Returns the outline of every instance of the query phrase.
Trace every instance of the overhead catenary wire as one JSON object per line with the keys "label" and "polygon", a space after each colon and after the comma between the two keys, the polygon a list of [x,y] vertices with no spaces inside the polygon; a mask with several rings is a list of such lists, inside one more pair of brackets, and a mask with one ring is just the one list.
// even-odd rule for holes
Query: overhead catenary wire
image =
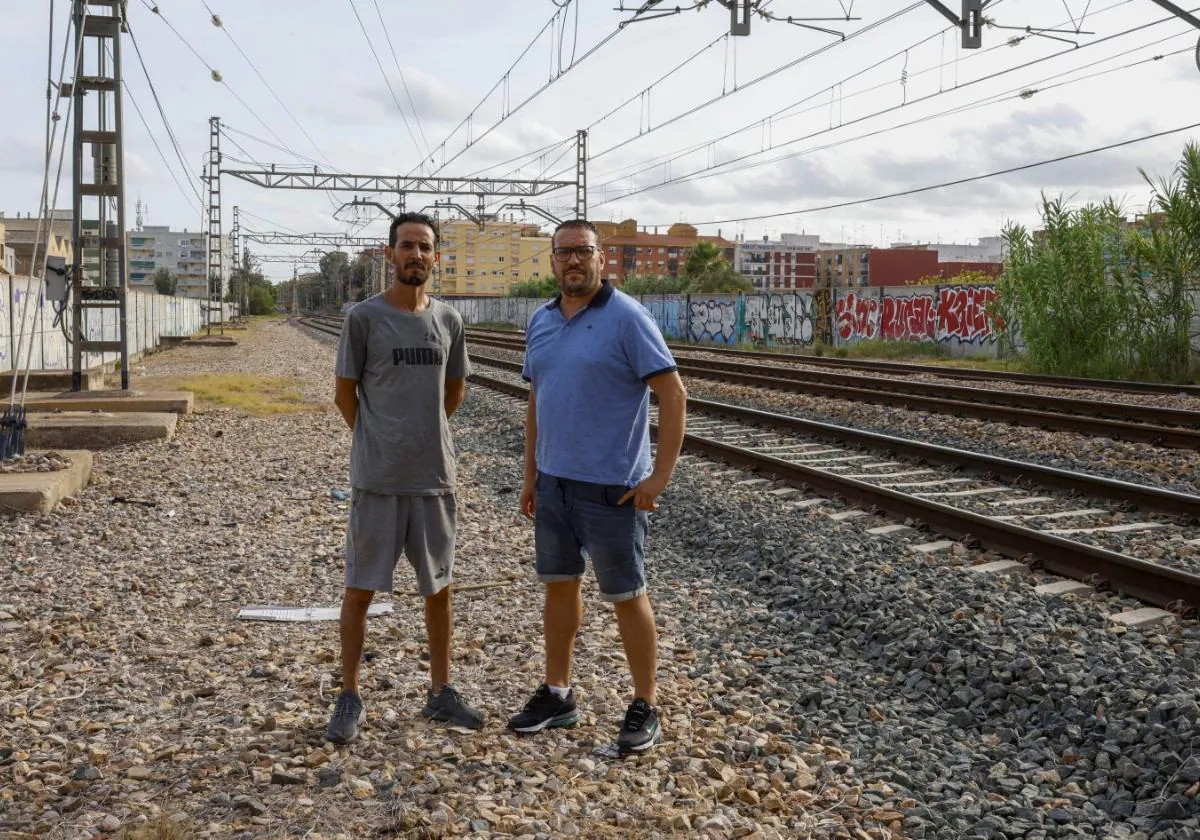
{"label": "overhead catenary wire", "polygon": [[391,53],[411,110],[418,128],[418,132],[424,145],[427,157],[431,152],[424,132],[420,115],[413,98],[405,76],[398,59],[396,51],[390,35],[390,30],[383,18],[378,0],[373,0],[374,6]]}
{"label": "overhead catenary wire", "polygon": [[418,142],[403,108],[400,103],[395,91],[361,16],[353,0],[346,0],[350,5],[364,37],[388,90],[416,151],[423,161],[429,158],[429,151]]}
{"label": "overhead catenary wire", "polygon": [[696,222],[691,223],[696,227],[756,221],[857,206],[981,181],[1080,158],[1200,128],[1200,122],[1189,124],[1128,139],[1081,151],[985,173],[865,198],[765,214]]}
{"label": "overhead catenary wire", "polygon": [[[507,108],[499,119],[479,135],[470,139],[462,149],[435,168],[431,174],[435,174],[460,157],[476,144],[489,135],[509,118],[522,109],[569,72],[577,67],[619,35],[630,21],[625,21],[601,40],[576,59],[574,58],[569,66],[562,68],[545,83],[514,107]],[[512,70],[544,32],[547,27],[543,27],[534,41],[530,43],[510,68],[468,115],[438,146],[444,150],[446,143],[462,126],[466,124],[499,86],[507,80]],[[652,5],[648,1],[634,14],[634,21]],[[551,26],[557,16],[564,9],[558,9],[546,26]],[[569,0],[569,2],[581,2],[581,0]]]}
{"label": "overhead catenary wire", "polygon": [[[594,206],[601,206],[630,196],[664,188],[671,185],[743,170],[750,167],[776,162],[796,155],[790,154],[777,156],[767,161],[746,165],[748,160],[788,146],[861,123],[871,119],[941,97],[993,79],[1120,38],[1175,20],[1172,15],[1088,42],[1079,47],[1062,50],[961,83],[956,87],[938,91],[895,105],[780,143],[773,144],[768,148],[752,152],[624,193],[616,197],[596,202]],[[597,190],[615,183],[615,179],[596,186]],[[914,124],[910,122],[893,126],[890,130]],[[1105,56],[1104,61],[1124,54]],[[1081,68],[1075,68],[1058,75],[1074,72]]]}
{"label": "overhead catenary wire", "polygon": [[223,18],[216,14],[209,5],[207,0],[202,0],[204,7],[210,14],[214,22],[222,31],[271,95],[316,151],[328,165],[333,166],[326,155],[259,70],[256,64],[242,48],[230,32]]}
{"label": "overhead catenary wire", "polygon": [[924,0],[920,0],[906,7],[861,28],[847,36],[844,40],[826,44],[798,58],[777,67],[752,79],[733,90],[719,95],[671,117],[629,138],[591,155],[590,161],[596,160],[698,112],[728,97],[733,96],[783,72],[839,46],[894,21],[915,10],[925,6]]}

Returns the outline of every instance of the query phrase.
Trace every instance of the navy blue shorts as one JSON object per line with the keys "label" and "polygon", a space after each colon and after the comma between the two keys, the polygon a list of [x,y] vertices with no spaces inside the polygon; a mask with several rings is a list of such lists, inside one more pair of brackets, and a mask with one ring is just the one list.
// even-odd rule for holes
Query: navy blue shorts
{"label": "navy blue shorts", "polygon": [[621,506],[617,503],[631,488],[621,485],[607,485],[563,479],[538,472],[536,484],[535,547],[538,578],[545,583],[582,579],[585,572],[585,557],[590,557],[602,599],[611,602],[620,602],[636,598],[646,593],[644,548],[648,522],[647,512],[635,508],[632,497]]}

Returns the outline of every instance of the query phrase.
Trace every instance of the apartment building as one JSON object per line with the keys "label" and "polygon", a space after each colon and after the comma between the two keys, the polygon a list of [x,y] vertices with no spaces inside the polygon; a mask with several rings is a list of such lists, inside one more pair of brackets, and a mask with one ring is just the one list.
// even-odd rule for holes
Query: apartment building
{"label": "apartment building", "polygon": [[[190,297],[204,297],[208,296],[206,235],[202,232],[174,231],[168,226],[148,226],[126,233],[130,288],[153,289],[153,276],[158,268],[164,267],[177,277],[176,295]],[[232,239],[227,235],[222,238],[223,262],[223,288],[228,288],[228,278],[233,266]]]}
{"label": "apartment building", "polygon": [[808,288],[816,285],[819,236],[815,235],[784,233],[779,240],[770,240],[766,235],[760,240],[740,239],[735,246],[734,267],[741,274],[751,280],[756,289],[785,289]]}
{"label": "apartment building", "polygon": [[627,277],[637,275],[662,275],[677,276],[682,269],[692,248],[701,241],[714,243],[720,248],[725,259],[734,264],[736,243],[718,236],[700,236],[694,226],[684,223],[673,224],[663,233],[640,228],[634,218],[618,222],[594,222],[601,236],[605,255],[603,277],[619,287]]}
{"label": "apartment building", "polygon": [[470,220],[450,219],[441,222],[440,262],[435,275],[432,291],[446,295],[473,295],[502,296],[508,294],[516,283],[551,276],[550,237],[536,225],[512,220],[488,219],[482,228]]}
{"label": "apartment building", "polygon": [[[3,229],[0,240],[3,247],[6,270],[11,259],[11,274],[32,275],[37,273],[44,255],[41,247],[35,247],[35,240],[39,233],[39,219],[27,213],[23,218],[18,214],[14,216],[0,212],[0,225]],[[49,239],[47,252],[50,257],[61,257],[70,265],[73,261],[73,252],[70,210],[62,210],[55,213],[52,229],[47,231],[45,222],[41,224],[40,234],[43,242]]]}

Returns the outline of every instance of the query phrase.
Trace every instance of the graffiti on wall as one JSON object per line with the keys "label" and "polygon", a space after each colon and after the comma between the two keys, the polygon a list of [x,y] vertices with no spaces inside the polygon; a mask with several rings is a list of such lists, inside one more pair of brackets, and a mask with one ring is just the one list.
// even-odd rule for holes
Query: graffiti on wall
{"label": "graffiti on wall", "polygon": [[838,295],[835,309],[836,331],[842,343],[863,340],[952,342],[980,345],[995,342],[997,337],[989,311],[997,295],[993,286],[937,286],[912,294],[889,295],[885,289],[863,293],[851,291]]}
{"label": "graffiti on wall", "polygon": [[990,311],[996,297],[996,290],[990,286],[952,286],[939,288],[939,297],[937,309],[937,340],[942,341],[955,340],[965,343],[979,344],[995,341],[997,337],[994,331]]}
{"label": "graffiti on wall", "polygon": [[853,292],[838,295],[835,309],[838,336],[842,341],[873,340],[879,337],[879,300],[877,296],[868,296]]}
{"label": "graffiti on wall", "polygon": [[777,293],[745,296],[744,332],[749,341],[764,345],[783,345],[810,346],[818,341],[829,342],[829,304],[830,296],[828,290],[817,290],[813,292]]}
{"label": "graffiti on wall", "polygon": [[728,344],[738,343],[737,298],[717,299],[693,299],[689,300],[689,334],[694,341]]}

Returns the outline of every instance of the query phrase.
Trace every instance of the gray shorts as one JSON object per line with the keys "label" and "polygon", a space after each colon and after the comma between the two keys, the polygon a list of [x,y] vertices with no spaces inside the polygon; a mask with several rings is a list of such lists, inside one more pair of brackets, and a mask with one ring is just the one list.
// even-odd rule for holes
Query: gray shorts
{"label": "gray shorts", "polygon": [[454,494],[424,496],[380,494],[354,488],[346,540],[345,587],[390,593],[394,589],[394,569],[401,555],[406,556],[416,573],[418,594],[428,597],[435,594],[451,583],[454,558],[456,503]]}

